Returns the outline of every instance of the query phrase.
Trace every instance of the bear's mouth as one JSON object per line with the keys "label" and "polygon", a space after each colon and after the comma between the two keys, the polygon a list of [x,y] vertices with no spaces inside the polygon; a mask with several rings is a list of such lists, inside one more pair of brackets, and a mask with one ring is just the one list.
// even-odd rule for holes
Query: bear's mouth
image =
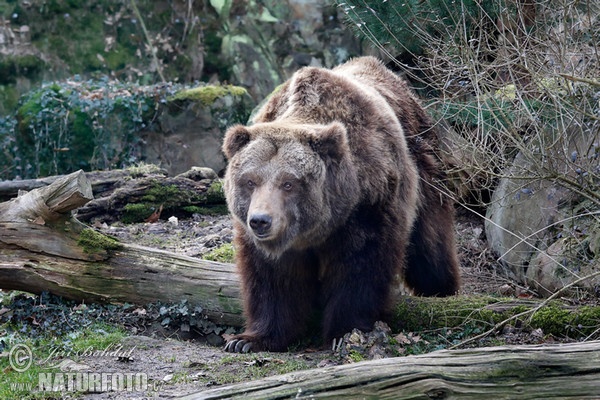
{"label": "bear's mouth", "polygon": [[271,241],[273,238],[273,237],[272,233],[268,232],[261,233],[252,231],[252,236],[253,234],[254,238],[258,240],[258,241],[265,242]]}

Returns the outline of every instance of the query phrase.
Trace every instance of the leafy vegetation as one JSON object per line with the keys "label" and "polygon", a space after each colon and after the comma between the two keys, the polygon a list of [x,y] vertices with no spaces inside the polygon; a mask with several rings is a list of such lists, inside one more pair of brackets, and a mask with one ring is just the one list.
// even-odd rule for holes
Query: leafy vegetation
{"label": "leafy vegetation", "polygon": [[[31,178],[72,172],[78,169],[89,171],[122,168],[138,164],[144,158],[140,135],[143,130],[160,129],[154,124],[159,115],[186,101],[199,101],[203,106],[208,106],[221,96],[231,95],[235,97],[248,96],[244,89],[231,86],[189,86],[174,84],[141,85],[124,83],[106,78],[84,81],[77,78],[72,80],[47,84],[23,96],[14,115],[0,118],[0,142],[2,146],[0,162],[0,178]],[[250,111],[230,106],[222,106],[235,113],[225,116],[219,114],[219,124],[226,125],[246,119]],[[218,190],[211,190],[209,196],[219,195]]]}
{"label": "leafy vegetation", "polygon": [[0,169],[24,178],[71,172],[78,169],[84,170],[118,168],[133,164],[140,160],[139,138],[136,134],[150,123],[156,115],[158,105],[176,90],[176,86],[157,85],[149,87],[123,84],[106,79],[91,81],[70,81],[45,85],[23,97],[14,118],[5,119],[0,135],[0,139],[11,144],[7,149],[7,157],[1,161]]}

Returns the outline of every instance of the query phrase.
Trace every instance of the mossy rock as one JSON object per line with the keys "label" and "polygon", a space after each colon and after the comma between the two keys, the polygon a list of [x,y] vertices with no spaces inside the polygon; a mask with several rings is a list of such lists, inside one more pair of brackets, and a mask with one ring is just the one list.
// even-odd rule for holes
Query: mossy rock
{"label": "mossy rock", "polygon": [[218,99],[227,96],[240,97],[247,96],[248,92],[242,87],[230,85],[208,85],[185,89],[179,91],[175,95],[168,99],[170,101],[197,101],[206,106],[210,106]]}

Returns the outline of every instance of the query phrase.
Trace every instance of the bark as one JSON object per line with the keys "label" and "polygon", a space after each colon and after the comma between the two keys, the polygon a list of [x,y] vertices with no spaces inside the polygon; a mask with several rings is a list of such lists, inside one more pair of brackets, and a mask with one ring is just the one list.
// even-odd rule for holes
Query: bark
{"label": "bark", "polygon": [[416,356],[383,359],[289,373],[260,380],[221,387],[183,397],[187,400],[238,398],[251,399],[274,399],[297,398],[326,399],[500,399],[597,399],[600,393],[600,341],[559,345],[521,346],[506,346],[460,350],[444,350]]}
{"label": "bark", "polygon": [[[123,170],[97,171],[86,173],[86,178],[90,181],[94,195],[96,198],[109,196],[115,190],[124,184],[125,181],[137,178],[151,175],[160,176],[167,176],[166,171],[150,165],[146,170],[132,168]],[[0,202],[7,201],[17,196],[20,191],[28,191],[47,186],[63,176],[59,175],[35,179],[4,181],[0,181]]]}

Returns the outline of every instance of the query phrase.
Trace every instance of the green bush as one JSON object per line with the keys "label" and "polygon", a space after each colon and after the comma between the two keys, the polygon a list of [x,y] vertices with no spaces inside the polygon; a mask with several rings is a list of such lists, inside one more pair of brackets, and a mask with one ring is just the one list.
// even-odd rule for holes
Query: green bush
{"label": "green bush", "polygon": [[44,85],[22,97],[14,117],[0,119],[0,140],[3,144],[4,157],[0,163],[0,172],[3,178],[16,177],[29,178],[71,172],[78,169],[95,170],[125,167],[139,161],[140,155],[138,132],[149,124],[156,115],[159,104],[179,88],[171,85],[140,86],[133,84],[124,84],[106,79],[87,81],[75,80]]}

